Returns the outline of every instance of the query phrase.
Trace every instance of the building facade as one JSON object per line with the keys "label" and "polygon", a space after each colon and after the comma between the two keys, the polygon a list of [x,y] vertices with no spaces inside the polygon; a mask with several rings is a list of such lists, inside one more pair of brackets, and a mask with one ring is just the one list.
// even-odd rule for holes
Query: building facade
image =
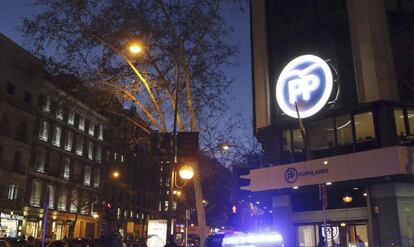
{"label": "building facade", "polygon": [[412,119],[414,111],[412,88],[414,84],[411,61],[413,57],[410,31],[414,24],[413,19],[414,7],[410,1],[398,0],[289,1],[251,1],[252,61],[255,135],[263,145],[274,166],[253,170],[242,178],[250,180],[250,184],[242,188],[253,192],[247,199],[260,206],[271,222],[256,226],[281,231],[288,246],[315,246],[325,238],[330,246],[354,246],[361,241],[367,246],[412,245],[414,233],[411,226],[414,219],[413,144],[414,123]]}
{"label": "building facade", "polygon": [[[49,207],[46,229],[46,237],[56,239],[100,236],[100,224],[103,217],[102,202],[110,202],[114,207],[115,218],[113,223],[124,236],[145,237],[147,219],[155,217],[158,201],[158,168],[153,164],[150,146],[150,137],[151,129],[147,127],[147,132],[142,131],[126,119],[132,119],[140,126],[146,126],[133,109],[125,110],[118,102],[117,107],[118,116],[95,104],[97,100],[91,98],[103,96],[98,93],[94,94],[85,88],[79,92],[79,80],[68,75],[50,76],[44,71],[42,62],[4,36],[0,35],[1,66],[0,95],[1,124],[0,151],[0,237],[8,236],[13,237],[26,236],[41,237],[45,203]],[[115,170],[120,175],[116,178],[112,175]]]}

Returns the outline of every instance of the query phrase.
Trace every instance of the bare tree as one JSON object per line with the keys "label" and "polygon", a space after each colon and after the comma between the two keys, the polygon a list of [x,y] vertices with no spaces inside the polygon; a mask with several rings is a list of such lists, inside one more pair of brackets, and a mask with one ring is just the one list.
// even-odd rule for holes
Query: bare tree
{"label": "bare tree", "polygon": [[[168,1],[158,0],[153,1],[145,0],[128,1],[110,0],[74,0],[70,1],[50,0],[36,0],[34,4],[42,7],[46,11],[29,19],[25,19],[21,28],[29,43],[38,54],[52,53],[53,57],[48,59],[49,71],[72,73],[88,82],[89,86],[103,88],[128,104],[136,106],[141,117],[153,127],[161,131],[170,129],[174,111],[176,96],[180,102],[177,117],[177,122],[180,130],[198,131],[197,116],[207,109],[222,110],[225,105],[225,101],[230,81],[223,72],[223,65],[231,64],[231,59],[237,52],[236,47],[229,43],[228,37],[232,30],[221,17],[223,4],[230,1],[210,0]],[[142,55],[134,57],[126,52],[127,46],[137,40],[145,47]]]}
{"label": "bare tree", "polygon": [[70,212],[75,214],[75,218],[71,223],[69,226],[69,238],[73,238],[75,229],[79,215],[86,215],[90,214],[91,207],[92,203],[96,201],[96,198],[92,198],[86,191],[81,192],[80,194],[78,189],[74,189],[70,191],[70,197],[69,210]]}

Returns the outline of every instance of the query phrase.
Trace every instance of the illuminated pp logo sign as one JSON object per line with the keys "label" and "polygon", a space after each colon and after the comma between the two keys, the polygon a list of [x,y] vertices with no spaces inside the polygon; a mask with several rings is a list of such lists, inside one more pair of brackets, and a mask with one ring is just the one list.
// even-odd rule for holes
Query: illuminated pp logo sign
{"label": "illuminated pp logo sign", "polygon": [[313,115],[323,108],[330,96],[333,86],[333,76],[328,64],[325,61],[318,57],[313,55],[305,55],[298,57],[288,63],[279,76],[276,87],[276,97],[278,104],[284,113],[292,117],[297,118],[295,103],[298,105],[299,113],[301,118],[305,118]]}
{"label": "illuminated pp logo sign", "polygon": [[285,178],[286,182],[291,183],[297,182],[296,181],[298,177],[298,173],[296,169],[294,168],[288,168],[285,172]]}

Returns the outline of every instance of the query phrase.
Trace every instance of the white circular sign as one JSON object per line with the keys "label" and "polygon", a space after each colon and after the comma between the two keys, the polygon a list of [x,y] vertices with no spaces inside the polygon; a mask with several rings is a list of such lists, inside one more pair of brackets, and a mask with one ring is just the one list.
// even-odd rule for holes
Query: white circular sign
{"label": "white circular sign", "polygon": [[333,88],[333,78],[331,70],[328,64],[322,59],[313,55],[303,55],[289,62],[282,71],[278,79],[276,87],[276,98],[279,106],[283,112],[292,117],[297,118],[296,105],[297,104],[300,117],[303,118],[309,117],[315,114],[323,108],[329,99]]}

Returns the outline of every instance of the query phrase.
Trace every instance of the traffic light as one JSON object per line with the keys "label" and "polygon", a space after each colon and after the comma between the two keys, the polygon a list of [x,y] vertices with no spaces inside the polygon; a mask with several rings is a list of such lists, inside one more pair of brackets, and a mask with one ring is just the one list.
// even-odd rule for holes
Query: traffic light
{"label": "traffic light", "polygon": [[114,211],[113,206],[111,202],[103,202],[103,217],[106,221],[111,222],[114,218]]}
{"label": "traffic light", "polygon": [[241,189],[241,187],[248,186],[250,183],[250,179],[242,178],[241,177],[241,176],[250,174],[250,170],[249,168],[239,167],[234,167],[233,170],[233,175],[235,180],[236,178],[236,183],[235,183],[237,187],[236,190],[236,198],[239,200],[246,198],[250,195],[250,191],[245,190]]}

